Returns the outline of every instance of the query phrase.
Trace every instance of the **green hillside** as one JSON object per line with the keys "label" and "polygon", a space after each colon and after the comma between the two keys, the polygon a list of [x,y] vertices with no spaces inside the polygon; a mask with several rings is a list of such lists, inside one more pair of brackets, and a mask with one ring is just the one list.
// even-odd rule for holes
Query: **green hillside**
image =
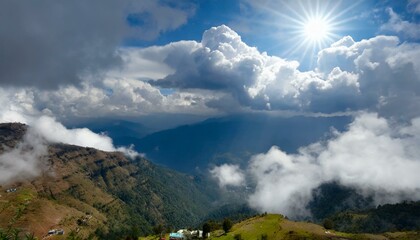
{"label": "green hillside", "polygon": [[304,239],[342,239],[340,240],[351,239],[359,240],[366,239],[378,240],[405,239],[420,239],[420,234],[413,232],[409,232],[387,233],[375,235],[373,234],[352,234],[328,230],[321,226],[316,224],[305,222],[296,222],[285,219],[282,215],[269,214],[266,215],[254,217],[235,224],[227,234],[224,234],[223,230],[212,232],[210,239],[226,240],[251,239],[257,240],[270,239],[283,239],[287,240]]}
{"label": "green hillside", "polygon": [[[0,186],[0,228],[7,233],[15,229],[20,229],[22,233],[29,232],[40,238],[44,237],[50,229],[62,229],[66,232],[63,237],[67,237],[71,232],[83,238],[92,237],[105,239],[123,238],[127,236],[138,236],[151,233],[153,227],[159,224],[174,228],[197,225],[201,222],[202,218],[218,207],[214,202],[219,199],[216,185],[208,183],[204,179],[184,174],[155,165],[143,158],[130,160],[120,153],[103,152],[95,149],[61,144],[49,145],[46,166],[38,177],[5,185]],[[4,145],[11,148],[20,141],[26,129],[26,125],[16,124],[0,124],[0,139]],[[12,192],[7,192],[8,188],[17,190]]]}

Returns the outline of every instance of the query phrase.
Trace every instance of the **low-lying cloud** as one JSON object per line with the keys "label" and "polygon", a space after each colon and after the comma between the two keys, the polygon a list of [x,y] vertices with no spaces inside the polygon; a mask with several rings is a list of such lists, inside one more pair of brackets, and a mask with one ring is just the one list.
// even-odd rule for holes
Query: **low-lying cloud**
{"label": "low-lying cloud", "polygon": [[[44,109],[44,111],[40,111],[34,107],[35,98],[33,91],[21,89],[4,89],[0,88],[0,123],[11,122],[19,122],[29,125],[31,129],[41,136],[47,141],[53,143],[62,143],[76,145],[84,147],[90,147],[105,151],[120,151],[131,157],[135,157],[139,155],[130,147],[117,147],[113,145],[112,139],[104,134],[97,134],[86,128],[80,128],[68,129],[54,117],[49,109]],[[76,96],[75,92],[71,92]]]}
{"label": "low-lying cloud", "polygon": [[118,151],[123,152],[127,157],[134,158],[141,155],[135,151],[132,146],[128,147],[115,147],[112,140],[109,136],[102,134],[97,134],[86,128],[82,128],[68,129],[51,117],[46,116],[42,116],[31,123],[31,128],[46,139],[48,142],[57,143],[62,143],[80,146],[85,147],[90,147],[109,152]]}
{"label": "low-lying cloud", "polygon": [[12,149],[6,149],[0,156],[0,184],[6,184],[15,181],[27,179],[37,176],[47,167],[47,163],[44,158],[48,154],[47,145],[44,138],[40,136],[37,132],[32,129],[29,129],[20,143],[18,143],[16,147]]}
{"label": "low-lying cloud", "polygon": [[231,186],[240,186],[244,184],[245,180],[245,176],[243,172],[240,169],[239,165],[223,164],[224,165],[214,167],[214,168],[210,170],[211,176],[217,180],[220,187]]}
{"label": "low-lying cloud", "polygon": [[69,129],[65,128],[62,124],[57,122],[52,117],[42,116],[37,119],[31,124],[31,128],[45,138],[48,142],[59,143],[63,143],[81,146],[86,147],[91,147],[106,151],[115,151],[115,148],[112,143],[112,139],[107,136],[94,133],[87,128],[73,129]]}
{"label": "low-lying cloud", "polygon": [[111,138],[105,135],[95,133],[86,128],[68,129],[58,122],[52,117],[43,115],[38,117],[28,115],[24,115],[16,111],[10,110],[10,115],[0,118],[1,122],[22,122],[29,125],[28,129],[21,142],[12,149],[6,148],[0,155],[0,184],[4,184],[13,181],[31,178],[39,175],[42,171],[48,167],[45,158],[48,153],[48,143],[61,143],[75,145],[85,147],[90,147],[109,152],[118,151],[123,153],[128,157],[133,159],[141,155],[133,149],[133,146],[125,147],[115,147]]}
{"label": "low-lying cloud", "polygon": [[[297,154],[289,154],[274,146],[266,153],[256,155],[251,158],[247,171],[248,181],[252,181],[256,184],[255,191],[249,196],[249,204],[260,211],[277,212],[293,217],[305,217],[311,214],[307,207],[313,196],[314,191],[324,183],[335,182],[354,189],[359,193],[367,197],[372,197],[375,204],[394,203],[404,200],[420,200],[420,161],[418,157],[420,153],[418,146],[420,145],[420,118],[415,118],[408,124],[398,124],[380,117],[373,113],[361,113],[349,126],[346,132],[333,132],[334,136],[326,141],[322,141],[300,148]],[[232,167],[229,176],[233,176],[242,170]]]}

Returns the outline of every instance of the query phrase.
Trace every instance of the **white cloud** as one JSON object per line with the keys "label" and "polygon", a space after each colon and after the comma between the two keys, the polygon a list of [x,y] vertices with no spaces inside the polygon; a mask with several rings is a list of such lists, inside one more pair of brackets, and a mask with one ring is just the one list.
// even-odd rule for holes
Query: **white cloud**
{"label": "white cloud", "polygon": [[0,155],[0,184],[7,184],[13,181],[24,180],[37,176],[47,167],[46,161],[43,161],[48,152],[47,150],[47,146],[44,139],[36,132],[29,129],[24,136],[22,142],[18,143],[16,147],[12,149],[5,149]]}
{"label": "white cloud", "polygon": [[134,150],[132,146],[128,147],[113,147],[112,139],[105,135],[97,134],[85,128],[79,129],[67,129],[53,118],[48,116],[30,117],[22,115],[17,112],[12,112],[13,113],[8,119],[1,119],[10,122],[24,122],[29,124],[27,131],[22,140],[12,149],[5,147],[0,155],[0,184],[6,184],[18,180],[29,179],[38,176],[49,166],[45,160],[48,154],[48,143],[59,143],[70,144],[85,147],[90,147],[105,151],[118,151],[133,159],[141,155]]}
{"label": "white cloud", "polygon": [[[420,45],[412,43],[407,43],[399,44],[399,38],[392,36],[378,36],[373,38],[354,43],[353,45],[332,47],[320,51],[318,57],[318,70],[322,73],[327,74],[331,74],[333,69],[339,66],[341,70],[350,73],[357,78],[358,91],[353,90],[353,94],[339,98],[328,98],[333,101],[349,100],[339,108],[350,108],[354,110],[360,110],[367,109],[378,112],[384,116],[392,116],[409,119],[420,114],[419,109],[411,103],[419,101],[418,93],[420,92],[420,79],[419,62],[415,59],[420,57]],[[341,91],[351,93],[351,90],[343,87],[334,88],[334,91]],[[317,94],[316,97],[322,96],[322,94]]]}
{"label": "white cloud", "polygon": [[224,165],[214,167],[214,168],[210,170],[210,172],[213,178],[217,179],[218,183],[220,187],[231,186],[239,186],[243,185],[245,180],[245,176],[243,172],[240,169],[239,165],[223,164]]}
{"label": "white cloud", "polygon": [[[387,58],[392,50],[397,48],[400,40],[394,36],[379,36],[369,39],[362,40],[359,42],[355,42],[351,39],[345,40],[350,38],[347,36],[337,42],[337,44],[332,44],[331,47],[321,50],[318,54],[318,67],[319,71],[326,73],[330,72],[333,68],[339,67],[343,70],[351,72],[355,72],[359,70],[363,70],[365,66],[358,63],[374,62],[379,62],[379,61]],[[358,60],[362,56],[369,59],[362,61]],[[342,45],[341,43],[344,39],[348,44]],[[366,51],[370,52],[369,54],[365,53]]]}
{"label": "white cloud", "polygon": [[158,88],[151,85],[150,83],[130,78],[125,78],[107,77],[102,82],[95,85],[86,83],[79,87],[72,86],[62,87],[55,91],[34,91],[35,100],[35,105],[38,109],[51,111],[54,115],[64,119],[98,117],[107,117],[111,115],[115,117],[125,118],[134,117],[158,113],[171,113],[180,114],[184,113],[200,115],[210,115],[216,113],[216,111],[205,106],[206,102],[221,94],[206,94],[205,91],[189,90],[180,92],[174,91],[174,93],[167,95],[163,95]]}
{"label": "white cloud", "polygon": [[287,154],[275,146],[266,153],[254,156],[250,161],[249,170],[257,184],[255,192],[251,195],[249,201],[252,206],[262,211],[277,212],[296,217],[308,216],[310,213],[306,206],[312,198],[313,191],[323,183],[335,181],[345,186],[355,188],[358,192],[367,196],[372,196],[376,204],[393,203],[403,200],[420,200],[420,178],[420,162],[418,158],[420,152],[418,148],[420,142],[417,134],[420,130],[420,118],[416,118],[408,125],[396,125],[371,113],[363,113],[350,124],[348,131],[338,133],[331,139],[325,142],[320,142],[301,148],[297,154]]}
{"label": "white cloud", "polygon": [[[187,89],[204,89],[225,94],[222,99],[214,98],[207,105],[223,111],[229,111],[233,105],[243,109],[276,110],[288,110],[329,113],[364,110],[377,111],[385,115],[400,115],[400,109],[394,106],[407,101],[406,96],[413,96],[412,101],[420,89],[418,63],[415,59],[420,56],[418,44],[401,43],[396,36],[380,36],[356,42],[351,37],[347,36],[333,44],[328,48],[321,50],[318,55],[318,65],[315,70],[303,72],[298,70],[299,63],[282,59],[278,57],[269,55],[245,44],[239,35],[225,25],[208,29],[204,34],[201,42],[180,42],[162,47],[165,51],[155,51],[167,55],[164,61],[174,72],[161,79],[153,82],[154,85],[169,87],[183,91]],[[417,114],[419,110],[411,109],[406,109],[407,114],[414,110]]]}
{"label": "white cloud", "polygon": [[94,133],[88,129],[84,128],[78,129],[69,129],[65,128],[62,124],[57,122],[53,118],[45,116],[41,116],[41,117],[30,123],[31,128],[46,139],[48,142],[59,143],[63,143],[81,146],[86,147],[90,147],[106,151],[115,151],[115,148],[112,143],[112,139],[107,136]]}
{"label": "white cloud", "polygon": [[[117,148],[112,144],[112,139],[105,135],[97,134],[85,128],[81,129],[67,129],[53,117],[45,114],[45,113],[49,114],[51,111],[46,111],[42,112],[37,110],[34,106],[36,92],[29,89],[0,89],[0,92],[3,93],[0,98],[0,122],[21,122],[29,125],[31,130],[49,142],[71,144],[86,147],[90,147],[105,151],[119,151],[123,152],[128,156],[135,157],[139,155],[131,148],[121,147]],[[75,97],[77,91],[69,93],[69,96]]]}
{"label": "white cloud", "polygon": [[109,76],[119,78],[142,79],[158,79],[163,78],[172,73],[174,70],[164,63],[164,59],[167,53],[168,49],[167,47],[159,47],[156,46],[152,47],[144,48],[140,48],[128,47],[119,49],[118,52],[123,61],[123,63],[119,69],[115,69],[108,73]]}
{"label": "white cloud", "polygon": [[[356,42],[351,37],[347,36],[319,52],[317,69],[304,72],[299,70],[299,63],[270,55],[244,43],[238,34],[225,25],[206,30],[201,41],[180,41],[161,46],[142,48],[121,48],[118,53],[124,61],[120,69],[110,71],[99,80],[94,81],[88,78],[78,86],[61,86],[57,91],[44,90],[40,91],[28,88],[23,90],[28,96],[22,97],[31,101],[26,107],[31,107],[36,111],[49,112],[60,120],[107,116],[111,115],[122,118],[129,118],[158,113],[194,114],[204,116],[210,116],[226,112],[236,112],[254,110],[310,112],[320,113],[353,112],[363,110],[376,111],[385,116],[401,116],[407,119],[417,116],[420,111],[413,103],[419,100],[420,86],[420,64],[417,60],[420,56],[420,45],[415,43],[401,43],[396,36],[380,36]],[[168,95],[161,94],[160,88],[170,88],[172,93]]]}
{"label": "white cloud", "polygon": [[35,105],[35,101],[33,91],[30,89],[1,88],[0,88],[0,122],[16,122],[27,123],[28,121],[27,119],[39,114],[39,112],[34,105]]}
{"label": "white cloud", "polygon": [[[420,24],[415,23],[403,20],[401,17],[390,8],[388,8],[387,11],[389,15],[390,19],[389,18],[388,22],[381,26],[381,30],[385,31],[389,31],[395,33],[400,34],[405,37],[409,39],[418,40],[420,39]],[[416,12],[420,9],[419,0],[414,3],[416,4],[415,11]]]}
{"label": "white cloud", "polygon": [[48,153],[48,143],[59,143],[70,144],[85,147],[90,147],[105,151],[118,151],[133,159],[141,155],[133,149],[133,146],[125,147],[115,147],[111,138],[105,135],[95,133],[85,128],[68,129],[58,122],[52,117],[46,115],[32,108],[33,99],[33,95],[29,94],[24,90],[16,90],[10,89],[7,91],[0,89],[4,93],[0,98],[0,122],[21,122],[29,125],[26,133],[21,141],[12,149],[3,146],[3,150],[0,155],[0,184],[6,184],[18,180],[30,179],[37,176],[48,167],[45,158]]}

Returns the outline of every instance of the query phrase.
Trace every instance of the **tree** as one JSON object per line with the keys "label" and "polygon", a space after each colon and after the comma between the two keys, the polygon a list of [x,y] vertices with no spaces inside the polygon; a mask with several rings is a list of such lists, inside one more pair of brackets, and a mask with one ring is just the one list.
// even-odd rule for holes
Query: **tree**
{"label": "tree", "polygon": [[153,227],[153,231],[155,235],[161,234],[164,230],[164,226],[162,224],[158,224],[160,225],[157,225]]}
{"label": "tree", "polygon": [[207,222],[205,223],[204,224],[202,229],[203,231],[203,237],[206,238],[207,238],[208,233],[212,232],[211,231],[211,225]]}
{"label": "tree", "polygon": [[34,235],[33,233],[26,233],[25,236],[25,238],[23,239],[28,240],[36,240],[37,239]]}
{"label": "tree", "polygon": [[223,230],[226,232],[224,233],[230,232],[228,231],[232,228],[233,224],[231,220],[227,218],[225,218],[223,222]]}
{"label": "tree", "polygon": [[334,226],[334,222],[330,219],[325,219],[323,223],[324,228],[327,229],[332,229]]}

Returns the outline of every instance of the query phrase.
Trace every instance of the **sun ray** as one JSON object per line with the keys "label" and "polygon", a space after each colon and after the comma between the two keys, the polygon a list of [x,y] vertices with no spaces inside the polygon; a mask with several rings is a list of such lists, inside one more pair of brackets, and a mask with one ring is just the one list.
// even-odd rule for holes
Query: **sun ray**
{"label": "sun ray", "polygon": [[264,26],[271,30],[269,33],[265,32],[267,39],[277,39],[277,41],[271,41],[269,47],[265,47],[265,50],[271,50],[275,52],[279,50],[278,54],[285,58],[298,61],[301,65],[305,64],[304,69],[313,69],[316,65],[316,60],[319,51],[329,46],[334,42],[345,36],[342,33],[353,27],[351,23],[357,16],[349,14],[363,2],[363,0],[357,0],[349,4],[343,0],[286,0],[284,1],[269,0],[258,2],[252,2],[253,6],[261,10],[259,13],[263,13],[270,18],[259,17],[243,20],[249,22],[251,19],[253,25]]}
{"label": "sun ray", "polygon": [[[353,4],[343,9],[341,7],[341,1],[323,1],[315,0],[313,1],[299,1],[295,4],[290,2],[285,5],[289,16],[283,16],[286,14],[281,14],[282,18],[292,25],[291,29],[289,30],[290,34],[296,35],[291,40],[293,48],[286,51],[285,54],[295,55],[301,55],[300,60],[305,59],[309,62],[310,68],[312,68],[317,56],[318,51],[328,46],[335,41],[342,37],[342,35],[338,34],[348,22],[352,21],[353,17],[346,14],[360,4],[361,0],[357,1]],[[286,27],[283,24],[283,29]]]}

